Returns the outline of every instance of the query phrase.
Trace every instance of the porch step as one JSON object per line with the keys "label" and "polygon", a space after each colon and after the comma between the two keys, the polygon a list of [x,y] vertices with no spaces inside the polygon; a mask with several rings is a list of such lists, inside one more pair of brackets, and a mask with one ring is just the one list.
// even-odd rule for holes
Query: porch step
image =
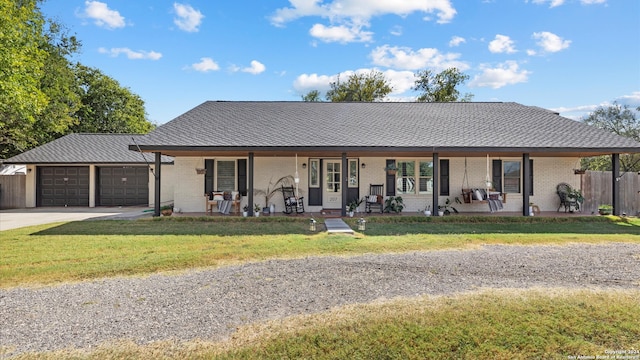
{"label": "porch step", "polygon": [[353,234],[354,232],[343,220],[338,218],[338,219],[331,218],[329,219],[325,219],[325,224],[328,233],[348,233]]}

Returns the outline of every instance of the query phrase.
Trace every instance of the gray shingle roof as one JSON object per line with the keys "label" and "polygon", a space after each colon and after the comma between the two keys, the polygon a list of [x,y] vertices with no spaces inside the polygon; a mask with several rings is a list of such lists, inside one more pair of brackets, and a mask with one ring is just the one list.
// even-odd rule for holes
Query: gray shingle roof
{"label": "gray shingle roof", "polygon": [[[143,135],[137,134],[82,134],[70,134],[5,160],[4,163],[13,164],[89,164],[98,163],[102,164],[123,163],[131,164],[146,163],[141,153],[129,150],[129,145],[134,143],[132,139],[140,140]],[[162,157],[162,163],[170,163],[174,160],[170,157]],[[146,160],[150,163],[154,162],[153,155],[145,154]]]}
{"label": "gray shingle roof", "polygon": [[561,149],[578,152],[587,149],[606,152],[640,152],[640,143],[563,117],[546,109],[514,103],[449,103],[385,102],[363,103],[299,102],[228,102],[208,101],[179,116],[140,139],[139,145],[148,150],[175,147],[236,147],[243,148],[294,147],[303,148],[320,147],[423,148],[471,149],[476,148],[512,149]]}

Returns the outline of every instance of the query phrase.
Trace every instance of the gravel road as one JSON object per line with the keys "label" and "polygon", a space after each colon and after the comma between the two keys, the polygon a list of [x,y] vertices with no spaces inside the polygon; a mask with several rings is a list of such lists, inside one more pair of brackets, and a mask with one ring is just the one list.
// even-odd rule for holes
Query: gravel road
{"label": "gravel road", "polygon": [[300,314],[318,312],[348,304],[371,302],[375,300],[431,294],[449,294],[484,287],[502,288],[553,287],[588,288],[640,288],[640,244],[609,243],[601,245],[535,246],[485,246],[475,250],[456,250],[342,257],[315,257],[293,260],[275,260],[209,270],[192,271],[178,275],[155,275],[143,278],[112,278],[80,283],[34,289],[18,288],[0,291],[0,346],[16,347],[7,357],[26,351],[45,351],[70,347],[91,348],[105,341],[129,339],[141,344],[152,341],[173,339],[184,340],[197,339],[220,340],[229,336],[238,325]]}

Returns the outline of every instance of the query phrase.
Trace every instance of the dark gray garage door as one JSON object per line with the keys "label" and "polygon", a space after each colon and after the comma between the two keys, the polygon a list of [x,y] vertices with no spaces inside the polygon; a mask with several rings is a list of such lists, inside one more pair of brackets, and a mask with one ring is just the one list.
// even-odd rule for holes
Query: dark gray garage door
{"label": "dark gray garage door", "polygon": [[119,206],[148,205],[149,192],[148,188],[149,174],[149,170],[145,167],[100,167],[98,171],[98,193],[96,201],[97,205],[102,206]]}
{"label": "dark gray garage door", "polygon": [[89,206],[89,167],[38,167],[37,194],[37,206]]}

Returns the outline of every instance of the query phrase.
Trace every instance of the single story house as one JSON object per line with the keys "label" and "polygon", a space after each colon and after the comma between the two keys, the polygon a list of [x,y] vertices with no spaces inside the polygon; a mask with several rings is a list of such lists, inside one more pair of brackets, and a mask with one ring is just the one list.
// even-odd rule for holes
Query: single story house
{"label": "single story house", "polygon": [[[6,164],[26,164],[26,207],[66,206],[130,206],[135,205],[154,206],[155,183],[153,174],[155,165],[153,156],[129,150],[129,145],[144,136],[139,134],[86,134],[82,133],[68,135],[3,161]],[[163,155],[160,161],[167,179],[172,178],[173,158]],[[161,193],[162,202],[171,203],[173,199],[172,181],[167,181]]]}
{"label": "single story house", "polygon": [[[611,155],[614,178],[619,175],[619,153],[640,153],[639,142],[563,117],[553,111],[511,102],[420,103],[416,102],[335,103],[329,102],[241,102],[207,101],[147,134],[136,139],[137,144],[129,144],[129,150],[153,153],[156,165],[166,156],[174,158],[174,172],[180,176],[173,186],[175,206],[185,212],[205,212],[204,194],[215,190],[238,191],[243,195],[242,204],[252,209],[254,204],[265,206],[265,197],[257,194],[272,186],[277,179],[287,175],[295,177],[298,196],[302,196],[307,213],[335,209],[345,214],[345,208],[352,199],[360,199],[369,194],[370,185],[382,183],[385,197],[402,196],[406,211],[414,212],[429,207],[433,209],[457,197],[468,201],[456,206],[460,211],[485,213],[491,210],[485,201],[475,201],[463,193],[463,189],[492,189],[499,194],[504,209],[529,215],[529,204],[534,203],[543,211],[556,211],[560,201],[556,193],[556,185],[563,181],[578,189],[581,179],[573,173],[584,156]],[[154,197],[161,197],[163,184],[172,182],[157,171]],[[280,212],[285,206],[285,197],[276,196],[269,199]],[[617,185],[613,180],[614,214],[620,201]],[[155,201],[157,214],[160,202]]]}

